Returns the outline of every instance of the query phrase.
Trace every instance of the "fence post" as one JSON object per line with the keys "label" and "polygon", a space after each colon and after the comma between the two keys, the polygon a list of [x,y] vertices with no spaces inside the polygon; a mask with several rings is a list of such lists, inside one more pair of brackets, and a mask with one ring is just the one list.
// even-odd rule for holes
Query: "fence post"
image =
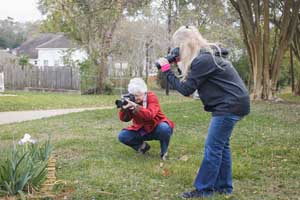
{"label": "fence post", "polygon": [[0,72],[0,92],[4,92],[5,91],[4,84],[4,72]]}
{"label": "fence post", "polygon": [[72,67],[70,67],[70,74],[71,78],[70,76],[71,80],[71,89],[73,89],[73,80]]}

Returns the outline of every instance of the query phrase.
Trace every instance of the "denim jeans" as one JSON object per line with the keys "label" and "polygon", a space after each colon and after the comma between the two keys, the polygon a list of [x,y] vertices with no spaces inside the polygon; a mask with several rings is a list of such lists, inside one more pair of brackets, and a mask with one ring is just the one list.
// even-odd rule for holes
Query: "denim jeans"
{"label": "denim jeans", "polygon": [[227,115],[225,116],[213,116],[211,120],[209,128],[204,150],[204,157],[200,168],[197,175],[194,185],[197,190],[209,194],[215,192],[225,193],[228,194],[232,193],[233,188],[232,183],[232,164],[230,148],[230,139],[232,131],[235,125],[241,118],[240,116],[232,115]]}
{"label": "denim jeans", "polygon": [[173,128],[169,126],[169,124],[165,122],[160,122],[162,123],[158,124],[152,132],[144,135],[140,132],[142,131],[136,131],[128,130],[124,129],[120,132],[118,137],[119,141],[129,146],[135,150],[138,151],[138,150],[143,143],[145,141],[156,140],[160,140],[161,154],[165,154],[167,151],[170,139],[171,136],[173,132]]}

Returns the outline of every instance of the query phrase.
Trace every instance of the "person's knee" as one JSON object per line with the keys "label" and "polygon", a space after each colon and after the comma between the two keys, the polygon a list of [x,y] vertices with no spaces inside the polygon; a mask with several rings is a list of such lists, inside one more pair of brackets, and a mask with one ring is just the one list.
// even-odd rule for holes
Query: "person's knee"
{"label": "person's knee", "polygon": [[173,131],[172,127],[168,126],[170,125],[164,122],[162,124],[161,122],[158,126],[160,127],[158,127],[160,131],[160,138],[163,140],[169,139],[171,136],[173,132]]}
{"label": "person's knee", "polygon": [[205,157],[211,159],[215,158],[219,158],[222,157],[222,147],[220,145],[216,144],[205,144],[204,153]]}
{"label": "person's knee", "polygon": [[125,131],[121,131],[118,136],[118,140],[122,143],[126,144],[128,141],[127,133]]}

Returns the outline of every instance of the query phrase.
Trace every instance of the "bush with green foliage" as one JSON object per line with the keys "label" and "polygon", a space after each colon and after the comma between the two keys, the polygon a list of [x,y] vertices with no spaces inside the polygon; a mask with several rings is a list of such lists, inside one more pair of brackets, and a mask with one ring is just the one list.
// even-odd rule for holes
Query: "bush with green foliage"
{"label": "bush with green foliage", "polygon": [[25,55],[21,55],[18,62],[19,64],[22,68],[23,70],[25,66],[29,65],[29,57]]}
{"label": "bush with green foliage", "polygon": [[232,59],[233,60],[232,63],[233,65],[236,69],[240,76],[243,80],[245,83],[245,84],[249,86],[250,82],[249,84],[250,71],[250,67],[249,60],[246,54],[242,54],[240,57]]}
{"label": "bush with green foliage", "polygon": [[107,79],[106,79],[104,83],[104,94],[108,95],[112,95],[113,94],[114,86],[113,82],[111,80]]}
{"label": "bush with green foliage", "polygon": [[88,92],[90,90],[96,90],[97,86],[97,72],[96,67],[91,59],[88,59],[84,61],[80,63],[79,62],[80,69],[81,87],[81,92],[84,94]]}
{"label": "bush with green foliage", "polygon": [[50,138],[44,143],[40,144],[31,139],[30,135],[25,134],[24,138],[19,141],[18,145],[14,145],[11,152],[8,156],[3,163],[0,163],[0,196],[9,195],[7,196],[19,195],[23,198],[25,198],[25,193],[39,190],[40,186],[43,184],[47,177],[47,170],[48,160],[50,155],[52,151],[52,147],[50,143]]}

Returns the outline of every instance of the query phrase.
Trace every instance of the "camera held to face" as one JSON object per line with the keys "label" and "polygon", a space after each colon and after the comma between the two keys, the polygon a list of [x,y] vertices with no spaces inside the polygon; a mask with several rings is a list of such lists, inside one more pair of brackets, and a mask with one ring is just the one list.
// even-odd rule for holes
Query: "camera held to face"
{"label": "camera held to face", "polygon": [[[168,61],[169,63],[173,63],[178,61],[180,55],[179,51],[179,47],[175,47],[177,48],[172,49],[170,53],[171,54],[169,54],[165,57]],[[162,68],[161,67],[159,63],[157,61],[155,64],[158,69]]]}
{"label": "camera held to face", "polygon": [[128,93],[128,94],[123,95],[121,99],[120,100],[116,100],[115,103],[117,107],[117,108],[121,108],[123,106],[127,105],[128,103],[127,99],[128,100],[134,102],[135,102],[135,96],[132,94]]}

